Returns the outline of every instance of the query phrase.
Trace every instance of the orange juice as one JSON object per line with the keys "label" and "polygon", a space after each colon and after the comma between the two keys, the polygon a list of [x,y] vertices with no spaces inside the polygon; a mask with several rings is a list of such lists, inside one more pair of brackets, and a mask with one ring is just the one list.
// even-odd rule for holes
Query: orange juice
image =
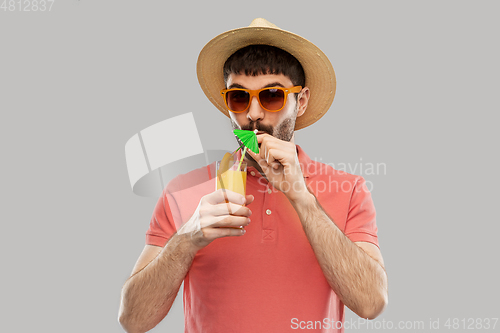
{"label": "orange juice", "polygon": [[[246,192],[246,188],[247,166],[245,162],[243,162],[240,164],[238,160],[231,160],[231,154],[226,154],[225,158],[220,162],[217,163],[217,167],[216,190],[223,188],[223,189],[232,191],[240,194],[245,196]],[[244,227],[229,227],[232,228],[240,229]],[[228,206],[228,208],[231,215],[231,211]],[[229,201],[225,199],[226,203]]]}
{"label": "orange juice", "polygon": [[[246,171],[228,170],[217,177],[217,182],[216,189],[220,189],[223,188],[240,194],[245,196],[246,192],[246,175],[247,177]],[[221,183],[222,180],[222,185]]]}

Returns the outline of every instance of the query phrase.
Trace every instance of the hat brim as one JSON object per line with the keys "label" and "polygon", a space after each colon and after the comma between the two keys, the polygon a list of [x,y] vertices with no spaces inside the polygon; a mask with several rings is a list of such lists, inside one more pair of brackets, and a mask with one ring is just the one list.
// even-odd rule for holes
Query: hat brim
{"label": "hat brim", "polygon": [[296,119],[295,130],[309,126],[319,120],[329,109],[334,99],[336,87],[336,80],[333,68],[329,60],[323,52],[311,42],[300,36],[278,28],[262,27],[246,27],[228,31],[217,36],[207,43],[200,53],[197,63],[197,73],[199,84],[210,101],[223,113],[230,117],[220,92],[225,86],[223,75],[223,67],[227,59],[238,50],[249,45],[271,45],[287,51],[299,61],[304,69],[306,86],[311,90],[308,106],[304,114]]}

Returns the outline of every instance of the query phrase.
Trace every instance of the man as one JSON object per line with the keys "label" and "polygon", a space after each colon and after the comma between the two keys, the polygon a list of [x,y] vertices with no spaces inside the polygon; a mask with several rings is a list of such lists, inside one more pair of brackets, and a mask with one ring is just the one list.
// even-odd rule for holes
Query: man
{"label": "man", "polygon": [[178,177],[169,184],[158,201],[147,235],[147,244],[123,289],[119,321],[128,332],[145,332],[159,323],[168,312],[184,280],[185,332],[285,332],[308,328],[321,332],[343,331],[344,304],[363,318],[373,319],[382,312],[387,303],[387,279],[377,239],[374,207],[362,177],[342,173],[310,159],[294,141],[294,131],[314,123],[327,111],[334,97],[335,77],[330,63],[321,50],[301,37],[280,29],[263,19],[255,19],[250,26],[221,34],[206,45],[198,60],[198,77],[203,90],[216,107],[230,118],[234,128],[256,130],[260,149],[259,155],[248,150],[247,197],[228,191],[214,191],[214,180],[203,181],[211,167],[199,169]]}

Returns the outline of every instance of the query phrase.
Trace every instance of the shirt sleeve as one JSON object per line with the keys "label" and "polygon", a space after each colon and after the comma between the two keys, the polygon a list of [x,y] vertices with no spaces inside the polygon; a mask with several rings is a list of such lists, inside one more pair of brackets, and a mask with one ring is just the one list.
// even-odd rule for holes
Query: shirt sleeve
{"label": "shirt sleeve", "polygon": [[169,239],[176,231],[172,210],[176,208],[175,201],[171,195],[165,189],[160,196],[154,209],[151,219],[149,228],[146,234],[146,244],[164,247]]}
{"label": "shirt sleeve", "polygon": [[379,247],[376,222],[376,213],[372,198],[365,181],[363,177],[359,177],[354,186],[350,202],[349,207],[345,230],[345,234],[351,241],[356,242],[360,241],[371,243]]}

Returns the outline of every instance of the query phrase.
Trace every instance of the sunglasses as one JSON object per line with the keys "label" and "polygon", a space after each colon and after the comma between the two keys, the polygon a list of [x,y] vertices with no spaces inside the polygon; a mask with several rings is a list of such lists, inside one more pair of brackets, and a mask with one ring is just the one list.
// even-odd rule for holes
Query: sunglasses
{"label": "sunglasses", "polygon": [[261,107],[265,110],[271,112],[277,112],[283,109],[286,103],[288,94],[293,93],[297,93],[302,90],[302,86],[295,86],[291,88],[273,87],[264,88],[259,90],[251,90],[239,88],[227,89],[221,90],[221,94],[229,111],[236,113],[240,113],[246,111],[249,107],[253,96],[256,96]]}

